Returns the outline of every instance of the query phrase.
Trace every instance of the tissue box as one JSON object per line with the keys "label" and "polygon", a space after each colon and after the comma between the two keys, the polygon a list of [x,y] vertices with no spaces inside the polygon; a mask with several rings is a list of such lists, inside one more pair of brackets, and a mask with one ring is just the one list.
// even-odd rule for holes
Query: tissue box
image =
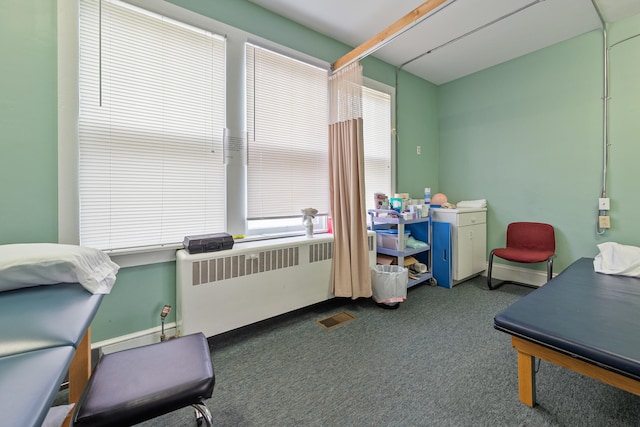
{"label": "tissue box", "polygon": [[409,199],[397,198],[398,197],[393,197],[389,199],[390,205],[390,209],[396,210],[398,212],[402,212],[406,210],[407,210]]}

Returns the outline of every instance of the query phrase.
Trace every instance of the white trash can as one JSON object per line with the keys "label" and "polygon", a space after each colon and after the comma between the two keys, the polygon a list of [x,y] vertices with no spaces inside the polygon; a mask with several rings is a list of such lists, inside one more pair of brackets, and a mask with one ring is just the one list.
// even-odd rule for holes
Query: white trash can
{"label": "white trash can", "polygon": [[375,265],[371,270],[373,300],[380,305],[383,304],[397,309],[398,303],[406,300],[408,280],[408,269],[395,265]]}

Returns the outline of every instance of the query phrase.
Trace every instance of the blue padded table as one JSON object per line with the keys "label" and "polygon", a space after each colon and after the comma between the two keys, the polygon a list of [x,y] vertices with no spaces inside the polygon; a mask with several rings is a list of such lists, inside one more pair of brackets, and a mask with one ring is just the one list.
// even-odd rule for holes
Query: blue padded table
{"label": "blue padded table", "polygon": [[90,293],[78,283],[37,286],[0,292],[0,319],[4,321],[4,327],[0,329],[0,410],[3,425],[28,426],[41,426],[65,376],[69,373],[69,403],[77,402],[91,374],[90,343],[89,327],[104,296]]}
{"label": "blue padded table", "polygon": [[0,413],[2,413],[2,425],[11,426],[41,426],[66,374],[66,368],[71,363],[74,353],[74,348],[69,346],[46,348],[0,358]]}
{"label": "blue padded table", "polygon": [[583,258],[576,261],[548,283],[511,305],[494,317],[494,328],[512,335],[512,345],[518,352],[519,397],[522,402],[530,406],[535,406],[535,379],[534,362],[536,357],[575,371],[640,396],[640,315],[640,279],[595,273],[592,258]]}

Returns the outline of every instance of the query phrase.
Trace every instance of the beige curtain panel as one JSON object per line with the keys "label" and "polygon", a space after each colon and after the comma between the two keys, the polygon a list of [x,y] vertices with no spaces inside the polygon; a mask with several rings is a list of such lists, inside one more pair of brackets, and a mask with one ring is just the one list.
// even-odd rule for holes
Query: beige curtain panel
{"label": "beige curtain panel", "polygon": [[330,121],[329,156],[331,211],[334,239],[333,280],[333,292],[336,297],[349,297],[353,299],[372,296],[371,277],[368,254],[369,250],[367,237],[364,177],[364,158],[362,104],[362,66],[358,63],[353,63],[330,77]]}

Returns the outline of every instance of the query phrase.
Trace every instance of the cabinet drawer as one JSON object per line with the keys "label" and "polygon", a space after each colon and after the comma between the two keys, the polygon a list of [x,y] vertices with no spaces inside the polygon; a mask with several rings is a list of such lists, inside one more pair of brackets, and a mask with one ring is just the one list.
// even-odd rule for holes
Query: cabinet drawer
{"label": "cabinet drawer", "polygon": [[465,226],[483,223],[486,223],[486,212],[482,211],[483,212],[472,212],[464,213],[460,212],[458,216],[458,226]]}

